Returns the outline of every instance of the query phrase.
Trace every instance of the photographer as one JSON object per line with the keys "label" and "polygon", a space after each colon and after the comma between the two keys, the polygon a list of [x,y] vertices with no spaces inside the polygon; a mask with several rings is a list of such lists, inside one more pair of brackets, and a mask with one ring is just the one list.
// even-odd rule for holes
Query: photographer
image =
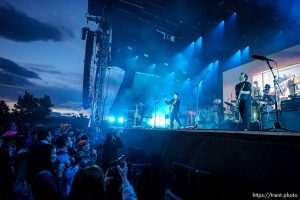
{"label": "photographer", "polygon": [[101,165],[103,170],[106,171],[111,165],[113,160],[114,161],[117,157],[117,150],[122,147],[123,147],[123,144],[120,138],[120,134],[118,133],[109,133],[106,135],[106,139],[105,141],[101,146],[100,148],[102,148],[102,158]]}

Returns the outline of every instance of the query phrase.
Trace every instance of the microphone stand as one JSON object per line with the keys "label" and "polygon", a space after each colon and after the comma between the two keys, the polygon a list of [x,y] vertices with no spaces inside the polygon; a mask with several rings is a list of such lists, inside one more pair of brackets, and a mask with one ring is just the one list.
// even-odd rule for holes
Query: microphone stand
{"label": "microphone stand", "polygon": [[157,99],[155,102],[154,109],[155,113],[154,118],[154,128],[156,128],[156,123],[157,109],[157,105],[159,102]]}
{"label": "microphone stand", "polygon": [[200,93],[199,89],[200,91],[200,86],[205,79],[209,72],[212,72],[208,70],[205,70],[206,72],[202,78],[202,79],[199,80],[196,85],[197,89],[196,100],[196,117],[197,121],[195,121],[195,125],[196,123],[195,127],[197,130],[199,123],[200,119],[199,114],[199,99]]}
{"label": "microphone stand", "polygon": [[199,124],[198,124],[200,120],[198,119],[200,119],[199,114],[199,94],[200,96],[199,91],[199,86],[201,82],[200,81],[197,85],[197,91],[196,106],[196,118],[195,125],[196,123],[195,128],[199,128],[198,127]]}
{"label": "microphone stand", "polygon": [[276,121],[274,122],[274,126],[275,127],[266,129],[263,131],[273,131],[278,132],[278,130],[283,130],[291,132],[295,132],[295,131],[284,128],[282,128],[279,122],[278,112],[277,97],[277,85],[278,87],[280,92],[283,96],[283,93],[279,84],[276,78],[276,76],[273,71],[273,67],[270,64],[268,59],[266,59],[266,61],[268,65],[268,67],[269,67],[274,79],[273,82],[274,86],[275,98],[275,105]]}

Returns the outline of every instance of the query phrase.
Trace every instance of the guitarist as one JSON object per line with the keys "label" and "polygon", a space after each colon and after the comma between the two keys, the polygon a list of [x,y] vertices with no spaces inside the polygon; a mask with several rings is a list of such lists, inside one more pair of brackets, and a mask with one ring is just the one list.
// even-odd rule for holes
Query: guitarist
{"label": "guitarist", "polygon": [[249,129],[250,125],[251,113],[251,83],[247,82],[248,78],[247,74],[243,73],[241,73],[239,77],[239,79],[240,83],[235,86],[236,98],[236,106],[238,107],[240,114],[242,118],[244,131],[250,130]]}
{"label": "guitarist", "polygon": [[179,117],[180,102],[179,95],[177,92],[174,92],[173,95],[173,99],[169,101],[165,97],[165,101],[167,105],[170,105],[170,125],[172,130],[174,127],[174,120],[176,120],[180,128],[181,126],[182,125],[180,120]]}

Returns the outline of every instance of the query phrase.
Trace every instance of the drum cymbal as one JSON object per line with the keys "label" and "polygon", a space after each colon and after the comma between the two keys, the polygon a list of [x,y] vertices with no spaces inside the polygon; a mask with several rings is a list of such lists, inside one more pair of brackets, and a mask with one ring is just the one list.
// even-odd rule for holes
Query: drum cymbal
{"label": "drum cymbal", "polygon": [[271,101],[263,100],[259,102],[260,104],[267,105],[274,105],[275,104],[274,101]]}
{"label": "drum cymbal", "polygon": [[231,107],[231,106],[235,106],[234,105],[228,102],[224,102],[225,104]]}
{"label": "drum cymbal", "polygon": [[268,101],[267,101],[262,100],[258,102],[261,104],[266,105],[268,104]]}
{"label": "drum cymbal", "polygon": [[214,99],[213,102],[213,104],[220,104],[221,103],[221,99]]}

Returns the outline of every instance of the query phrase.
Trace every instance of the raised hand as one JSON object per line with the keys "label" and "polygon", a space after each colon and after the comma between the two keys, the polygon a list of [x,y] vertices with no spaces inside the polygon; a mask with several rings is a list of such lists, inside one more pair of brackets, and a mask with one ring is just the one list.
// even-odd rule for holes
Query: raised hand
{"label": "raised hand", "polygon": [[124,162],[124,166],[122,169],[119,164],[118,167],[117,165],[119,173],[124,183],[125,180],[127,180],[127,175],[128,171],[127,162]]}

